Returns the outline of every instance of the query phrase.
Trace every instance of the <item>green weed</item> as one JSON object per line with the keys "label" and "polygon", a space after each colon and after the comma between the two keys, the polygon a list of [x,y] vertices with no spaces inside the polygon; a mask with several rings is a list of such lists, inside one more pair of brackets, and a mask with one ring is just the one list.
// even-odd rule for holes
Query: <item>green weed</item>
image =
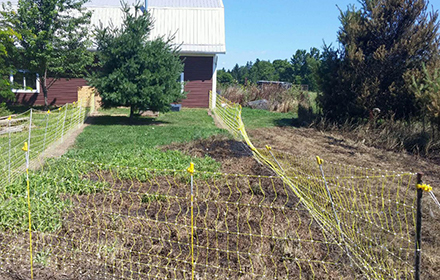
{"label": "green weed", "polygon": [[41,264],[43,267],[47,267],[49,264],[50,263],[51,251],[50,249],[44,249],[36,253],[35,258],[35,263]]}
{"label": "green weed", "polygon": [[167,201],[167,200],[166,196],[155,192],[156,193],[147,194],[149,193],[144,194],[141,199],[142,203],[148,203],[156,201]]}

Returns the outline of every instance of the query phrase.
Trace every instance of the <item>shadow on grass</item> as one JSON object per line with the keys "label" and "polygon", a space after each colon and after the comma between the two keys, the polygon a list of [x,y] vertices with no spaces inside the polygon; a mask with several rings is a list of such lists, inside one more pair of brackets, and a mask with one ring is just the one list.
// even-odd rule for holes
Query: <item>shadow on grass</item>
{"label": "shadow on grass", "polygon": [[281,118],[283,119],[278,119],[274,120],[274,125],[278,127],[282,127],[291,126],[293,125],[295,119],[291,118]]}
{"label": "shadow on grass", "polygon": [[125,116],[90,116],[86,121],[87,124],[96,125],[127,125],[140,126],[157,125],[166,124],[170,122],[158,121],[154,118],[146,117],[140,117],[136,118],[131,121],[130,121],[129,117]]}

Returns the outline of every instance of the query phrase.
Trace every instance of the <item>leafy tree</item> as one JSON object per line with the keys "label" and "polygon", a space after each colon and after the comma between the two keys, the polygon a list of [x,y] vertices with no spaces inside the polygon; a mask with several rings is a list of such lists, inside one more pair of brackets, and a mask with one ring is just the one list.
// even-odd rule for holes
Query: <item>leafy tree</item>
{"label": "leafy tree", "polygon": [[229,85],[233,83],[234,83],[234,78],[231,73],[226,72],[225,69],[222,69],[217,71],[217,82],[223,85]]}
{"label": "leafy tree", "polygon": [[[87,49],[90,45],[88,38],[91,13],[84,10],[83,5],[89,0],[19,0],[17,10],[14,11],[10,3],[4,7],[2,14],[6,20],[12,24],[14,30],[21,34],[21,38],[18,41],[20,48],[21,55],[16,67],[38,74],[40,79],[46,107],[48,105],[47,96],[48,89],[59,77],[73,77],[84,74],[86,66],[92,63],[92,55]],[[54,78],[48,84],[48,77]]]}
{"label": "leafy tree", "polygon": [[276,79],[275,71],[274,67],[270,61],[260,61],[258,58],[250,70],[249,75],[251,81],[255,83],[259,80],[265,80],[272,81]]}
{"label": "leafy tree", "polygon": [[147,40],[152,27],[152,20],[148,12],[142,13],[139,4],[135,6],[134,13],[130,13],[130,7],[123,3],[124,21],[121,28],[100,28],[97,32],[98,57],[100,62],[100,70],[93,74],[89,83],[96,88],[102,97],[102,103],[104,107],[127,106],[131,107],[130,120],[138,110],[150,110],[164,112],[170,110],[170,103],[175,102],[185,97],[181,90],[181,85],[178,79],[183,69],[183,65],[179,57],[179,50],[171,45],[171,39],[167,40],[160,38],[151,41]]}
{"label": "leafy tree", "polygon": [[285,82],[292,82],[294,72],[293,69],[292,64],[291,64],[286,60],[274,60],[272,64],[273,64],[275,71],[276,80],[282,81]]}
{"label": "leafy tree", "polygon": [[16,40],[20,39],[20,35],[11,28],[7,22],[0,21],[0,85],[0,99],[7,101],[15,99],[15,96],[12,91],[12,86],[10,82],[9,77],[10,73],[14,71],[14,68],[11,62],[16,54],[17,50],[14,44]]}
{"label": "leafy tree", "polygon": [[346,11],[341,11],[340,20],[342,25],[338,34],[338,39],[341,45],[341,50],[329,52],[323,63],[330,63],[325,68],[337,67],[332,75],[326,77],[334,81],[322,81],[324,95],[320,100],[324,114],[334,119],[343,120],[347,115],[347,107],[351,118],[365,118],[373,108],[379,108],[383,114],[400,119],[407,119],[419,113],[415,95],[409,88],[412,82],[410,78],[413,74],[422,72],[422,64],[439,60],[438,12],[428,12],[428,0],[360,0],[361,8],[357,9],[350,5]]}

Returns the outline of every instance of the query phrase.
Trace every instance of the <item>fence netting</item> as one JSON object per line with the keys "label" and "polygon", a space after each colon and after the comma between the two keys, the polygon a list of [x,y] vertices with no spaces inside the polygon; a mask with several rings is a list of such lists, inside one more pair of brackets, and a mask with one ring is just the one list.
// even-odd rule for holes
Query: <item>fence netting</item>
{"label": "fence netting", "polygon": [[[255,159],[272,170],[273,176],[214,173],[182,170],[158,170],[93,163],[64,157],[45,159],[39,168],[29,170],[26,158],[31,161],[43,153],[49,145],[82,123],[86,115],[85,109],[77,104],[67,105],[54,112],[33,111],[1,121],[0,139],[2,168],[0,178],[0,275],[14,275],[20,279],[177,279],[413,279],[415,215],[415,174],[369,169],[298,156],[270,148],[254,146],[247,134],[241,116],[241,107],[217,95],[215,108],[211,109],[218,121],[238,139],[246,143]],[[21,149],[26,142],[30,149]]]}
{"label": "fence netting", "polygon": [[76,103],[67,104],[54,110],[43,111],[34,109],[31,109],[23,113],[0,118],[0,185],[5,185],[12,182],[24,173],[25,169],[25,159],[22,152],[23,143],[28,142],[29,148],[33,151],[30,153],[31,159],[37,159],[52,144],[57,141],[62,141],[67,134],[79,126],[83,124],[89,110],[88,108],[84,107],[84,102],[74,102]]}
{"label": "fence netting", "polygon": [[210,101],[215,98],[215,105],[210,108],[219,122],[237,138],[246,143],[258,161],[267,166],[275,172],[291,190],[310,214],[326,233],[337,241],[341,251],[350,259],[350,269],[357,270],[366,278],[373,279],[412,279],[414,271],[415,226],[416,214],[416,187],[416,174],[383,170],[377,170],[335,163],[323,160],[297,156],[283,151],[276,151],[270,147],[256,148],[247,134],[241,116],[241,106],[230,102],[221,96],[211,94]]}
{"label": "fence netting", "polygon": [[[191,176],[187,171],[171,170],[153,170],[102,165],[65,158],[48,160],[41,170],[30,173],[30,199],[32,214],[33,267],[35,278],[44,278],[45,273],[62,274],[72,279],[267,279],[321,279],[328,274],[330,279],[338,279],[348,274],[338,265],[350,262],[340,251],[336,240],[326,234],[309,214],[307,210],[279,176],[257,176],[200,172],[195,172],[193,176],[193,204],[191,204]],[[21,272],[28,276],[30,270],[28,225],[25,186],[20,182],[3,189],[0,244],[1,266],[3,270]]]}

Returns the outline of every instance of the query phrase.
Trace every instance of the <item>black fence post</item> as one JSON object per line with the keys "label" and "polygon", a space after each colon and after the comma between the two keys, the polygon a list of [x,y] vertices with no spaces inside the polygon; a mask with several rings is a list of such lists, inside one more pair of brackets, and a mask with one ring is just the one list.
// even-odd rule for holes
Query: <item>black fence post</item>
{"label": "black fence post", "polygon": [[418,187],[423,183],[422,179],[423,173],[418,173],[417,176],[417,200],[416,233],[416,238],[415,259],[415,280],[420,280],[420,274],[421,254],[421,239],[422,217],[422,203],[423,189]]}

